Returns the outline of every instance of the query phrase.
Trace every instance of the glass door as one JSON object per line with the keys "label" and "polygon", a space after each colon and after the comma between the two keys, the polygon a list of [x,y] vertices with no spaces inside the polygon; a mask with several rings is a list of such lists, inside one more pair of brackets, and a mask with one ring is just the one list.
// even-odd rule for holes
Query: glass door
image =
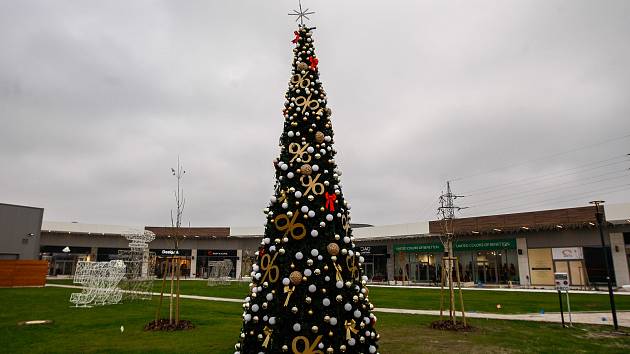
{"label": "glass door", "polygon": [[364,263],[364,275],[367,276],[368,280],[368,281],[372,281],[372,280],[374,276],[374,263]]}

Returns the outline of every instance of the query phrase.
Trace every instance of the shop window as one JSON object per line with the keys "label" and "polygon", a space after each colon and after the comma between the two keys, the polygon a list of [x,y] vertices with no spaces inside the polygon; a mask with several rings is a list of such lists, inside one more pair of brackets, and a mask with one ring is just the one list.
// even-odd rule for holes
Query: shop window
{"label": "shop window", "polygon": [[[591,284],[596,283],[603,284],[607,284],[606,275],[606,268],[603,253],[601,247],[583,247],[584,259],[586,264],[588,279]],[[613,284],[615,283],[614,268],[612,262],[612,256],[609,247],[605,247],[607,254],[608,252],[609,267]]]}

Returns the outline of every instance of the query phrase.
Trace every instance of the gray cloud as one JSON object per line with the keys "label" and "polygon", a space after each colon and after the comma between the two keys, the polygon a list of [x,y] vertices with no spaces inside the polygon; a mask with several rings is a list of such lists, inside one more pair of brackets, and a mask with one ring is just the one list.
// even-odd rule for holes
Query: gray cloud
{"label": "gray cloud", "polygon": [[[454,179],[455,190],[470,196],[461,203],[473,206],[464,215],[581,205],[596,196],[611,202],[629,202],[630,190],[616,191],[630,180],[623,177],[630,138],[612,139],[630,134],[630,93],[628,1],[401,1],[390,3],[358,1],[312,2],[321,76],[330,98],[345,195],[353,203],[353,221],[377,224],[411,222],[432,217],[445,179]],[[293,1],[248,1],[89,1],[7,1],[0,3],[0,41],[6,49],[0,52],[0,193],[2,201],[46,207],[45,219],[120,224],[168,224],[175,180],[168,172],[180,155],[186,169],[185,189],[188,199],[186,218],[194,225],[258,225],[264,221],[260,210],[265,207],[274,183],[272,164],[282,126],[281,110],[289,72],[293,23],[285,14],[295,5]]]}

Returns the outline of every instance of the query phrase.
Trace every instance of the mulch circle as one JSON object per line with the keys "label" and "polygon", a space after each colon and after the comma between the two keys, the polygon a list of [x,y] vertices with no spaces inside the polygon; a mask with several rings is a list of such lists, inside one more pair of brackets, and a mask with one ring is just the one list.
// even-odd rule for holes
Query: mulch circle
{"label": "mulch circle", "polygon": [[450,320],[438,320],[431,323],[430,327],[434,329],[454,331],[472,331],[473,327],[469,325],[465,325],[460,321],[455,321]]}
{"label": "mulch circle", "polygon": [[161,319],[157,321],[154,320],[148,323],[144,328],[145,331],[171,331],[190,330],[195,328],[194,324],[190,321],[186,320],[180,320],[179,323],[170,323],[168,319]]}

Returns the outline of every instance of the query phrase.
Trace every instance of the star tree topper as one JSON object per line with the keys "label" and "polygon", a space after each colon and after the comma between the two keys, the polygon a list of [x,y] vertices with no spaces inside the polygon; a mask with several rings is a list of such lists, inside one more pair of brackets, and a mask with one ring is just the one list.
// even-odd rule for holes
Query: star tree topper
{"label": "star tree topper", "polygon": [[308,20],[310,20],[311,19],[307,16],[316,13],[313,11],[308,12],[310,10],[307,8],[303,10],[301,4],[301,0],[299,2],[299,11],[297,10],[293,10],[293,12],[288,14],[288,15],[292,16],[296,16],[296,23],[299,19],[301,25],[304,25],[303,20],[304,18]]}

